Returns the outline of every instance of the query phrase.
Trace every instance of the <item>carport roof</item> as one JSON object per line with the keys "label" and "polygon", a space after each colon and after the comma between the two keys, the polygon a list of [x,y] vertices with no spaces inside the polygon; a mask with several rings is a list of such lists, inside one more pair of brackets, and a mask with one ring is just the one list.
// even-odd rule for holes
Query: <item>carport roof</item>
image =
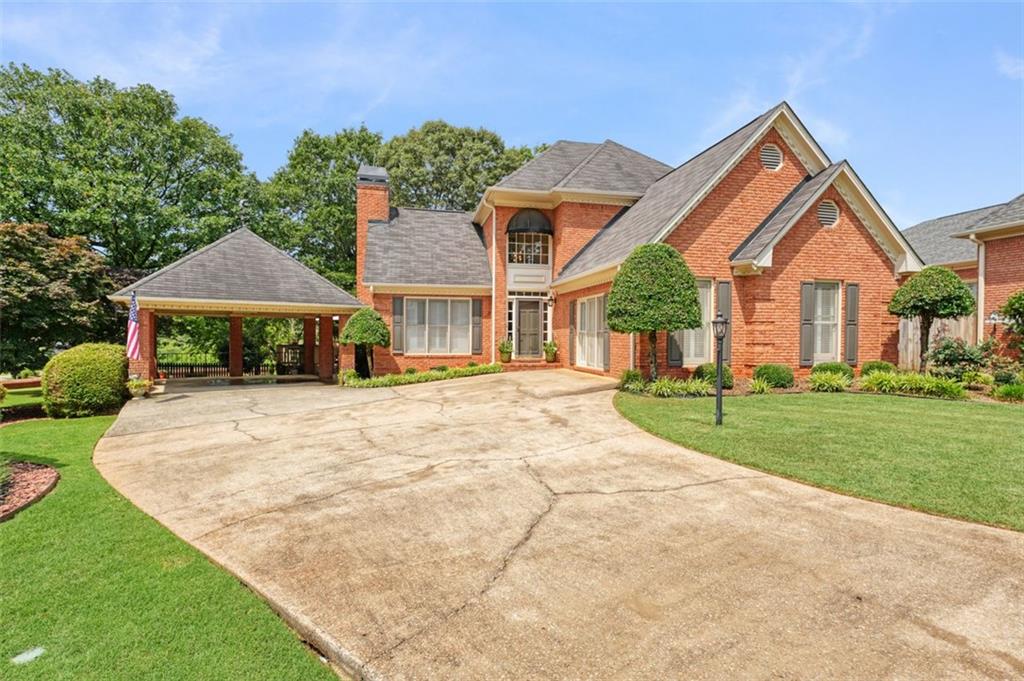
{"label": "carport roof", "polygon": [[363,306],[359,300],[246,228],[240,228],[111,295],[110,300],[127,303],[134,291],[141,307],[207,312],[226,311],[279,313],[298,312],[348,312]]}

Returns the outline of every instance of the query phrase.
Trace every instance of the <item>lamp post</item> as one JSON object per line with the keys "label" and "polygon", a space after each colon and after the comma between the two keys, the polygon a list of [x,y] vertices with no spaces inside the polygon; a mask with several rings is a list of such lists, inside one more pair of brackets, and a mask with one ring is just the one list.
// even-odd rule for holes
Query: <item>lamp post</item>
{"label": "lamp post", "polygon": [[716,406],[715,425],[722,425],[723,419],[722,396],[723,386],[723,343],[727,332],[729,321],[719,312],[712,321],[713,334],[716,340]]}

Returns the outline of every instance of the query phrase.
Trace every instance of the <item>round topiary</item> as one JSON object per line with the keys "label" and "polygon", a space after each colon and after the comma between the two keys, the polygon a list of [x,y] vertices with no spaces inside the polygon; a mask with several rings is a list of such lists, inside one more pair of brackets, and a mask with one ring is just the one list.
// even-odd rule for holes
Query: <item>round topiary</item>
{"label": "round topiary", "polygon": [[[714,387],[716,380],[716,376],[717,372],[715,363],[707,363],[699,365],[693,373],[695,378],[709,381]],[[733,374],[729,365],[723,363],[723,374],[722,378],[723,388],[731,390],[734,386],[734,379]]]}
{"label": "round topiary", "polygon": [[896,373],[897,369],[896,366],[889,362],[880,360],[872,360],[864,363],[861,368],[861,374],[863,378],[875,372],[881,372]]}
{"label": "round topiary", "polygon": [[43,371],[41,383],[44,409],[48,415],[54,418],[76,417],[115,412],[126,400],[127,360],[123,346],[110,344],[90,343],[74,347],[55,356],[47,363]]}
{"label": "round topiary", "polygon": [[754,379],[761,379],[769,383],[773,388],[788,388],[793,386],[795,380],[793,371],[789,366],[778,364],[764,364],[756,367],[753,374]]}
{"label": "round topiary", "polygon": [[854,371],[852,367],[847,364],[840,362],[824,362],[813,366],[811,370],[811,374],[820,373],[840,373],[852,379],[854,376]]}
{"label": "round topiary", "polygon": [[933,320],[954,318],[972,314],[976,308],[974,296],[966,285],[954,271],[940,266],[927,266],[900,286],[894,294],[888,306],[889,313],[908,319],[920,318],[920,356],[922,371],[927,369],[930,332]]}
{"label": "round topiary", "polygon": [[368,366],[360,368],[358,360],[356,365],[362,375],[365,371],[366,375],[360,376],[366,378],[372,377],[374,368],[373,351],[373,346],[388,347],[391,343],[391,336],[389,327],[380,314],[371,308],[365,307],[353,314],[343,328],[340,335],[339,342],[343,344],[353,344],[365,351]]}

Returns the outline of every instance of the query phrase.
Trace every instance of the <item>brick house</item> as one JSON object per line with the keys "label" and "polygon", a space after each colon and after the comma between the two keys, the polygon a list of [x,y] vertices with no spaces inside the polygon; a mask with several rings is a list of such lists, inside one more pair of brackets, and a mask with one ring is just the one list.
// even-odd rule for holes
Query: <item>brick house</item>
{"label": "brick house", "polygon": [[978,313],[964,320],[945,321],[933,334],[961,337],[971,342],[979,342],[991,337],[1006,341],[1006,331],[998,312],[1012,293],[1024,289],[1024,193],[1008,202],[929,220],[907,229],[904,234],[925,263],[929,265],[942,265],[954,270],[972,288],[978,303]]}
{"label": "brick house", "polygon": [[474,212],[457,212],[408,209],[389,205],[388,176],[382,168],[361,167],[357,179],[357,298],[379,311],[394,331],[392,348],[374,354],[381,370],[496,361],[498,341],[509,337],[515,346],[512,368],[543,367],[542,344],[547,339],[558,343],[557,366],[614,375],[629,367],[647,368],[646,338],[608,331],[605,320],[606,297],[618,267],[637,245],[662,241],[678,249],[698,280],[705,324],[703,328],[663,334],[659,341],[659,372],[682,375],[714,357],[710,321],[718,310],[731,320],[725,355],[738,375],[749,375],[756,364],[780,362],[806,372],[815,362],[843,361],[855,366],[870,359],[897,360],[898,322],[885,308],[901,277],[919,270],[923,264],[847,161],[832,163],[786,102],[782,102],[675,169],[610,140],[598,144],[560,141],[487,190]]}

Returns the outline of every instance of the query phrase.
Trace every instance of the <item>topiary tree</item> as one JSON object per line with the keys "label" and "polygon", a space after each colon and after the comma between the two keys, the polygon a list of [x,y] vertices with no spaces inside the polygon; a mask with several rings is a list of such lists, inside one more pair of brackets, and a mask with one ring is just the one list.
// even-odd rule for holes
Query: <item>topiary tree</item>
{"label": "topiary tree", "polygon": [[647,333],[649,341],[650,379],[657,380],[657,332],[699,328],[702,322],[698,291],[694,278],[679,251],[665,244],[645,244],[636,248],[624,262],[615,277],[608,298],[607,320],[609,328],[619,333]]}
{"label": "topiary tree", "polygon": [[1013,343],[1019,349],[1024,350],[1024,289],[1020,289],[1012,294],[1004,305],[1000,308],[1000,312],[1007,320],[1007,330],[1015,337]]}
{"label": "topiary tree", "polygon": [[390,330],[380,314],[368,307],[359,310],[350,317],[340,335],[340,342],[346,344],[353,344],[364,351],[368,360],[367,375],[362,377],[367,378],[373,376],[373,346],[388,347],[391,342]]}
{"label": "topiary tree", "polygon": [[120,345],[93,343],[87,343],[72,348],[56,355],[45,365],[41,381],[44,409],[49,416],[55,418],[87,416],[113,412],[120,408],[126,398],[127,360],[124,348]]}
{"label": "topiary tree", "polygon": [[921,372],[926,371],[929,337],[933,320],[961,317],[973,313],[977,305],[970,290],[952,270],[939,266],[928,266],[912,277],[895,291],[888,307],[890,313],[903,318],[920,317],[920,350]]}

